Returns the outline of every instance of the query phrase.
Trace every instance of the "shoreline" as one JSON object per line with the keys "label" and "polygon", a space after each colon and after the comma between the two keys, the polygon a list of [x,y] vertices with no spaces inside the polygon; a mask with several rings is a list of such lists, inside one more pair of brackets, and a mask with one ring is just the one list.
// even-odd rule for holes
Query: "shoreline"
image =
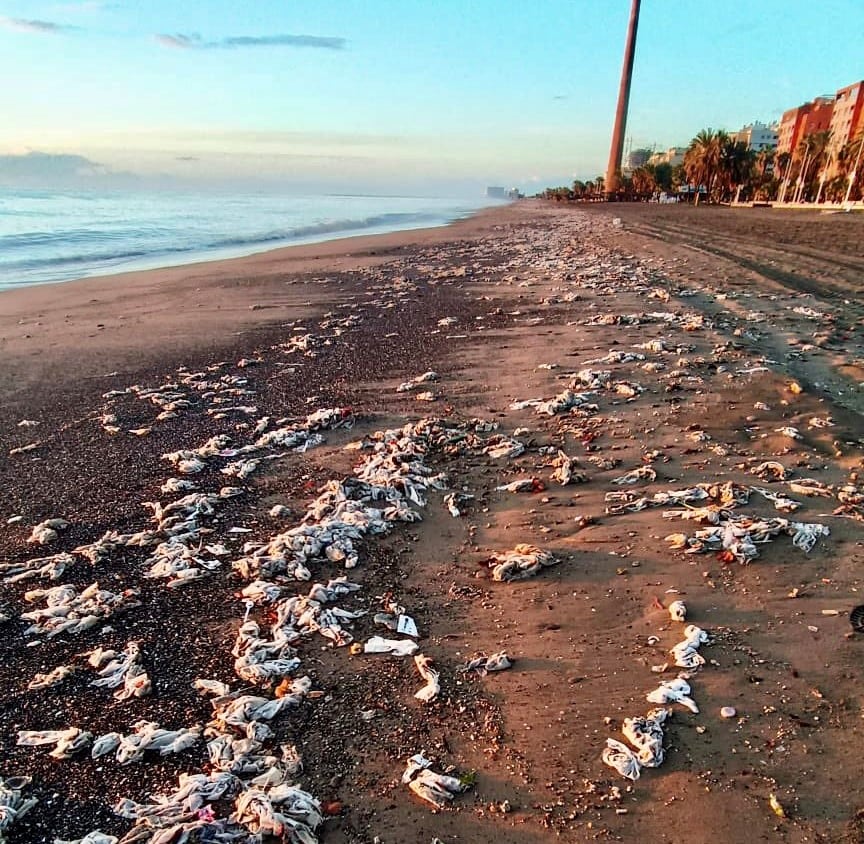
{"label": "shoreline", "polygon": [[45,378],[57,379],[73,355],[77,373],[84,376],[106,371],[107,360],[113,360],[121,367],[142,359],[151,360],[166,352],[177,354],[197,348],[203,343],[216,346],[243,331],[282,320],[308,315],[310,295],[298,278],[315,273],[331,276],[387,262],[411,250],[483,235],[504,220],[534,215],[537,206],[522,204],[485,208],[446,225],[344,237],[282,247],[236,257],[0,290],[0,353],[9,364],[0,375],[0,396]]}
{"label": "shoreline", "polygon": [[10,290],[21,290],[42,286],[52,286],[66,283],[128,275],[133,273],[165,270],[250,257],[271,252],[361,237],[375,237],[421,230],[443,228],[457,224],[487,210],[496,210],[507,206],[499,204],[481,206],[452,219],[442,217],[440,222],[421,222],[392,228],[386,224],[301,235],[280,240],[258,241],[253,243],[205,247],[198,249],[171,251],[133,258],[124,261],[116,267],[99,269],[92,273],[80,276],[0,285],[0,294]]}

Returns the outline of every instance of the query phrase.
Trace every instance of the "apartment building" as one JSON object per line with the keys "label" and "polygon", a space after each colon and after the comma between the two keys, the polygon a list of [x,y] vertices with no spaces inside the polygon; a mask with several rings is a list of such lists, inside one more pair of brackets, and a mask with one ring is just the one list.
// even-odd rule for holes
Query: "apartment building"
{"label": "apartment building", "polygon": [[832,118],[835,100],[834,96],[821,96],[796,108],[784,112],[779,125],[778,131],[777,154],[790,153],[794,155],[802,139],[811,134],[829,130]]}
{"label": "apartment building", "polygon": [[835,96],[831,121],[829,127],[831,135],[828,151],[830,160],[834,160],[841,149],[850,141],[856,138],[864,129],[864,81],[860,81],[838,90]]}
{"label": "apartment building", "polygon": [[778,124],[767,125],[757,121],[743,126],[738,132],[732,133],[731,137],[736,141],[745,143],[748,149],[758,152],[768,149],[776,149],[778,142]]}

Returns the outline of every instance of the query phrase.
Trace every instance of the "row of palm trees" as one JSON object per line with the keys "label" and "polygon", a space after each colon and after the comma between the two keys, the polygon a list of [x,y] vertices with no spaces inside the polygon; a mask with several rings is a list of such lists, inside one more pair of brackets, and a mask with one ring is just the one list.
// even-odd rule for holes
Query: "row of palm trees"
{"label": "row of palm trees", "polygon": [[[830,131],[812,133],[803,138],[794,152],[777,154],[772,150],[755,151],[725,132],[708,128],[699,132],[688,145],[682,165],[674,167],[667,163],[647,164],[633,170],[622,182],[620,199],[647,200],[662,193],[685,195],[697,204],[701,201],[718,202],[740,201],[829,202],[858,201],[864,196],[864,131],[838,149],[832,149]],[[605,193],[603,176],[591,181],[574,181],[570,187],[547,188],[541,196],[555,200],[582,200],[601,199]]]}

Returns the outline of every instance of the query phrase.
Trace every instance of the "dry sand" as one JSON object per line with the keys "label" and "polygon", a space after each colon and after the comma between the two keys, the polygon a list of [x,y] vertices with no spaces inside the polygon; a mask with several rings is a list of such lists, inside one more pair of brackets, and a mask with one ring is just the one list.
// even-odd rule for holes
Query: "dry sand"
{"label": "dry sand", "polygon": [[[304,667],[325,695],[276,721],[278,742],[297,742],[307,768],[299,783],[324,801],[338,801],[319,835],[323,842],[544,842],[556,840],[854,842],[860,839],[861,640],[847,637],[849,609],[861,600],[862,524],[830,515],[836,499],[804,499],[793,519],[830,524],[831,534],[806,555],[784,537],[765,545],[750,566],[671,551],[663,536],[698,526],[662,518],[660,508],[614,517],[603,512],[612,479],[639,465],[653,464],[658,480],[632,488],[643,494],[723,480],[760,484],[747,470],[754,461],[776,459],[801,476],[840,486],[861,466],[860,388],[862,221],[846,217],[812,219],[762,212],[632,206],[574,209],[525,202],[442,229],[339,241],[228,261],[0,293],[2,517],[24,516],[0,534],[0,559],[17,562],[42,553],[25,544],[31,525],[62,515],[74,523],[49,551],[69,550],[111,529],[140,530],[169,470],[159,455],[235,429],[238,418],[216,419],[199,408],[156,424],[152,406],[127,396],[112,403],[123,429],[153,425],[148,436],[107,435],[98,424],[105,391],[175,379],[177,367],[227,362],[220,371],[248,376],[259,415],[298,416],[318,407],[349,404],[359,418],[355,430],[329,433],[325,446],[272,463],[245,482],[250,492],[217,526],[242,525],[264,540],[285,525],[266,514],[274,502],[290,506],[297,521],[320,483],[349,474],[357,455],[340,447],[363,434],[431,414],[455,421],[482,416],[528,445],[524,457],[496,460],[474,451],[429,459],[474,497],[455,520],[433,493],[423,520],[364,543],[360,566],[349,577],[363,584],[366,600],[390,590],[419,622],[422,648],[442,670],[442,696],[427,707],[412,697],[421,684],[410,660],[360,658],[312,639],[299,649]],[[163,793],[179,772],[202,770],[204,747],[127,768],[86,758],[55,762],[40,748],[15,748],[15,731],[80,725],[101,733],[146,718],[174,727],[207,720],[209,706],[189,688],[196,675],[235,682],[229,655],[242,611],[227,569],[176,590],[141,578],[145,553],[126,549],[101,564],[76,563],[59,582],[142,588],[143,606],[116,618],[113,632],[58,638],[30,648],[17,617],[27,583],[1,587],[0,607],[9,611],[0,658],[0,776],[29,774],[42,804],[7,835],[10,843],[78,837],[97,827],[120,836],[130,825],[110,812],[117,799]],[[684,598],[692,620],[713,636],[692,685],[699,716],[677,707],[666,731],[667,761],[631,784],[599,761],[606,737],[618,737],[623,717],[644,713],[660,676],[651,672],[682,634],[661,607]],[[139,640],[156,689],[153,696],[116,705],[78,676],[45,692],[26,691],[28,679],[99,643],[119,646]],[[531,408],[511,410],[513,400],[552,397],[591,359],[661,338],[674,352],[644,352],[651,372],[639,363],[590,364],[643,387],[633,398],[600,390],[597,413],[539,417]],[[460,772],[477,771],[476,786],[444,812],[432,812],[398,782],[408,755],[421,751]],[[485,559],[522,541],[555,552],[561,563],[520,584],[492,583]],[[586,325],[594,316],[649,311],[705,316],[701,324]],[[456,672],[469,655],[503,649],[517,660],[512,670],[478,679]],[[548,445],[576,456],[589,482],[561,488],[550,481]],[[429,368],[438,371],[440,400],[425,406],[395,386]],[[329,340],[311,356],[279,357],[271,348],[302,329]],[[545,492],[511,495],[494,487],[531,474],[546,481]],[[358,318],[339,338],[320,326],[328,311]],[[354,623],[358,641],[380,631],[366,617]],[[235,362],[261,351],[263,364],[238,370]],[[225,477],[208,471],[195,479],[217,489]],[[320,563],[313,577],[336,576],[339,566]],[[776,817],[767,801],[773,792],[789,816]],[[801,442],[775,432],[790,425],[801,429]],[[36,450],[8,457],[8,450],[32,442]],[[831,418],[835,427],[809,427],[812,418]],[[721,706],[735,706],[737,718],[721,719]],[[776,515],[757,500],[747,511]]]}

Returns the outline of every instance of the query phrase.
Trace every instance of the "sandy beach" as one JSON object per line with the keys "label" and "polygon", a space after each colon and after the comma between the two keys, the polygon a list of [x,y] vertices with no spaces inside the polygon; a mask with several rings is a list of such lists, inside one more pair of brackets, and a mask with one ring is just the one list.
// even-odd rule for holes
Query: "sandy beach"
{"label": "sandy beach", "polygon": [[[203,733],[176,754],[149,751],[131,765],[84,749],[57,760],[46,746],[18,746],[19,731],[66,730],[128,735],[141,720],[172,730],[206,727],[216,707],[192,685],[203,677],[273,701],[281,678],[255,681],[236,670],[245,615],[266,639],[277,617],[275,598],[246,607],[240,590],[265,580],[283,601],[343,575],[361,588],[337,599],[346,639],[308,628],[290,644],[299,665],[283,676],[311,678],[296,700],[271,719],[264,747],[284,773],[283,747],[295,746],[303,765],[289,780],[321,801],[324,817],[314,834],[323,844],[494,841],[505,844],[600,840],[660,842],[856,842],[864,836],[860,768],[862,634],[850,635],[849,613],[862,599],[864,353],[864,220],[860,216],[638,205],[568,207],[525,200],[442,228],[337,240],[236,259],[0,292],[0,577],[0,649],[0,775],[32,777],[24,792],[40,802],[2,834],[10,844],[80,838],[97,829],[126,841],[152,841],[159,825],[113,811],[125,797],[144,805],[175,791],[180,774],[224,774]],[[387,483],[399,514],[353,540],[358,565],[345,569],[345,548],[304,558],[308,583],[285,570],[247,577],[237,563],[291,528],[319,523],[331,510],[311,507],[329,482],[343,483],[384,451],[401,467]],[[631,781],[601,759],[608,738],[625,742],[621,727],[655,707],[645,695],[685,673],[698,713],[669,701],[661,763]],[[122,599],[116,611],[81,630],[48,635],[20,616],[46,603],[28,590],[96,584]],[[376,635],[406,640],[374,619],[393,604],[415,619],[419,649],[440,673],[440,692],[428,703],[414,697],[425,682],[410,656],[372,655],[351,647]],[[121,651],[136,641],[151,692],[121,700],[97,685],[86,655],[99,647]],[[231,788],[184,816],[173,840],[207,841],[238,824],[236,800],[252,775],[232,773]],[[438,810],[401,782],[408,758],[419,753],[471,786]],[[178,533],[166,507],[190,492],[162,490],[168,478],[190,480],[201,494],[236,488]],[[495,580],[492,558],[525,543],[550,553],[553,563],[516,580]],[[198,575],[152,575],[156,542],[183,541]],[[674,663],[688,623],[707,632],[690,668]],[[484,675],[464,669],[470,658],[505,651],[513,667]],[[27,541],[34,526],[57,517],[70,523],[44,545]],[[201,470],[183,474],[166,454],[194,451]],[[302,433],[300,450],[261,437],[286,428]],[[65,554],[56,579],[27,561]],[[34,676],[69,667],[57,684],[30,689]],[[684,601],[687,623],[671,619],[669,605]],[[409,431],[393,455],[394,431],[430,418]],[[340,408],[316,429],[309,414]],[[561,452],[572,479],[561,484]],[[246,475],[232,463],[253,460]],[[503,488],[524,479],[526,492]]]}

